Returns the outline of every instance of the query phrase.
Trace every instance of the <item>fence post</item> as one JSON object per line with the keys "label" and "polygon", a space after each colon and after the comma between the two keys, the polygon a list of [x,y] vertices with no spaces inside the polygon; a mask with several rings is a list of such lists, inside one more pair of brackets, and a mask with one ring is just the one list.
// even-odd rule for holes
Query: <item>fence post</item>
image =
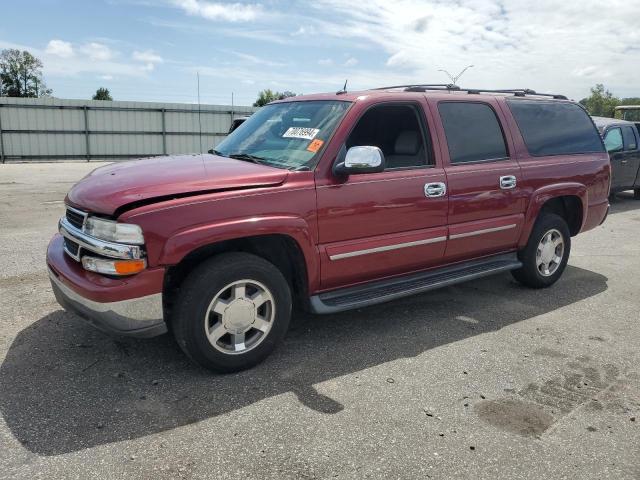
{"label": "fence post", "polygon": [[163,155],[167,155],[166,133],[166,109],[164,108],[161,110],[162,114],[162,130],[163,150]]}
{"label": "fence post", "polygon": [[[0,159],[2,164],[6,163],[5,162],[4,145],[3,141],[2,122],[2,112],[1,108],[0,109]],[[1,104],[0,103],[0,107],[3,105]]]}
{"label": "fence post", "polygon": [[88,109],[87,105],[83,105],[84,116],[85,136],[86,152],[86,156],[87,162],[89,162],[91,157],[90,150],[89,128],[88,123]]}

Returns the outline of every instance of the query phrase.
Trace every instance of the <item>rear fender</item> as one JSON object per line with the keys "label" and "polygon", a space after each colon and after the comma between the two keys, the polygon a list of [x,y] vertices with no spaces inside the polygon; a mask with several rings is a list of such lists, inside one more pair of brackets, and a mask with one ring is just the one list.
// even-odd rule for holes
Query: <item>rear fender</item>
{"label": "rear fender", "polygon": [[571,182],[549,185],[534,191],[531,197],[525,217],[525,222],[518,244],[518,248],[523,248],[527,243],[536,220],[545,203],[554,198],[565,196],[576,196],[580,199],[582,206],[582,221],[581,230],[587,217],[588,201],[588,196],[587,187],[583,184]]}

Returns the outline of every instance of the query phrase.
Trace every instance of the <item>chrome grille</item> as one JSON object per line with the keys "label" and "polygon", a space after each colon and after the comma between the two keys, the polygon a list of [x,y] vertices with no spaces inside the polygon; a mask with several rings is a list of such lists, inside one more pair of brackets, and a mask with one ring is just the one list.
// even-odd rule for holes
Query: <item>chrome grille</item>
{"label": "chrome grille", "polygon": [[77,243],[67,238],[64,238],[64,249],[66,253],[74,259],[78,261],[80,260],[80,252],[81,248]]}
{"label": "chrome grille", "polygon": [[66,213],[66,217],[69,223],[74,227],[80,230],[82,230],[84,223],[86,219],[87,215],[86,213],[72,208],[67,206]]}

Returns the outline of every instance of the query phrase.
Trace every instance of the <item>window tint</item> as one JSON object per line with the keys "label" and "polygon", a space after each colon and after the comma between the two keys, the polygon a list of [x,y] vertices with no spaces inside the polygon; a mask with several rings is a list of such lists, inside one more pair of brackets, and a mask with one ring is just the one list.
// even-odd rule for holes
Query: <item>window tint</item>
{"label": "window tint", "polygon": [[637,150],[637,141],[636,136],[634,132],[634,128],[630,126],[622,127],[622,131],[624,142],[624,150]]}
{"label": "window tint", "polygon": [[602,144],[598,133],[587,113],[577,105],[570,103],[518,100],[507,100],[508,105],[516,120],[529,152],[533,156],[557,155],[596,152],[603,152]]}
{"label": "window tint", "polygon": [[370,108],[360,119],[346,142],[347,149],[353,146],[378,146],[384,154],[387,169],[406,168],[427,165],[428,150],[425,146],[422,130],[416,108],[409,105],[381,105]]}
{"label": "window tint", "polygon": [[451,162],[454,164],[487,160],[503,159],[508,156],[503,134],[493,109],[486,104],[465,102],[441,102],[438,107],[445,131]]}
{"label": "window tint", "polygon": [[604,141],[606,149],[609,152],[621,150],[623,149],[623,139],[620,128],[613,128],[608,131],[604,137]]}

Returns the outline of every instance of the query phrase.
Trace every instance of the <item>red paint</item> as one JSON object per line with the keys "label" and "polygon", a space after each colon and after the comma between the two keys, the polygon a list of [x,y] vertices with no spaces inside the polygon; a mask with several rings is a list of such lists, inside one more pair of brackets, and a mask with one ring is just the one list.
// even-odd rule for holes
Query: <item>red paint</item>
{"label": "red paint", "polygon": [[[221,241],[260,235],[286,234],[298,244],[306,263],[309,294],[443,265],[494,253],[513,251],[524,245],[543,203],[556,196],[573,195],[580,199],[583,211],[582,232],[600,224],[606,213],[610,171],[607,153],[530,158],[516,124],[502,96],[369,91],[339,96],[354,103],[328,143],[314,172],[292,172],[211,155],[156,158],[102,167],[78,183],[68,194],[68,203],[85,210],[110,216],[129,203],[146,202],[121,214],[118,220],[139,224],[144,232],[150,270],[118,281],[82,270],[78,263],[63,255],[60,238],[55,236],[48,251],[48,262],[75,290],[97,301],[112,301],[161,291],[164,268],[176,264],[195,249]],[[430,132],[435,164],[428,167],[336,178],[330,170],[354,123],[368,107],[386,101],[415,103],[423,112]],[[451,166],[443,128],[436,108],[439,101],[480,101],[491,105],[502,124],[510,156],[506,160]],[[444,241],[331,260],[332,256],[437,238],[446,237]],[[444,182],[448,188],[446,197],[425,198],[424,185],[428,182]],[[517,187],[512,190],[499,189],[499,176],[516,175]],[[297,97],[293,101],[336,99],[334,93]],[[511,226],[515,227],[463,238],[448,238],[475,231]]]}
{"label": "red paint", "polygon": [[64,284],[84,297],[96,302],[109,303],[150,295],[161,292],[165,274],[165,269],[161,267],[148,269],[134,276],[115,278],[108,277],[84,270],[80,264],[69,257],[63,252],[63,237],[57,233],[50,242],[47,253],[47,264]]}

